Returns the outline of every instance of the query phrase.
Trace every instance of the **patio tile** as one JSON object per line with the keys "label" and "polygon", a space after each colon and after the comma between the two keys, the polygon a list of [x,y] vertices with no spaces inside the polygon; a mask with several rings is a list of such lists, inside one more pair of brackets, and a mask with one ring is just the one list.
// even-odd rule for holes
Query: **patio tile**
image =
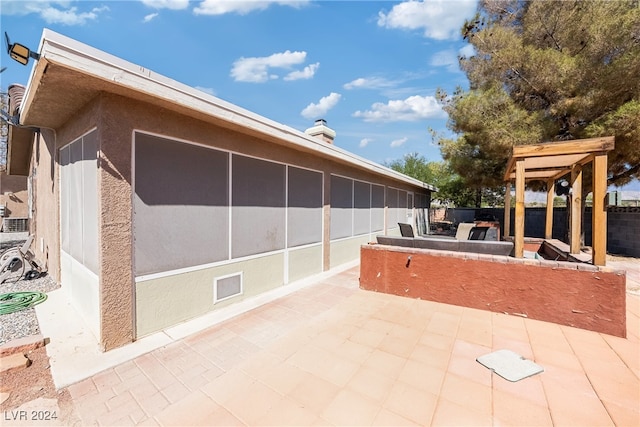
{"label": "patio tile", "polygon": [[316,413],[307,409],[303,405],[288,398],[282,398],[277,402],[276,402],[268,412],[260,420],[259,424],[269,426],[303,426],[312,425],[319,420]]}
{"label": "patio tile", "polygon": [[391,378],[396,378],[400,373],[406,362],[406,359],[393,354],[382,351],[382,350],[377,349],[372,352],[371,356],[367,359],[363,365]]}
{"label": "patio tile", "polygon": [[94,395],[98,393],[97,389],[92,379],[89,378],[72,385],[68,387],[68,389],[73,399],[78,399],[88,394],[94,394]]}
{"label": "patio tile", "polygon": [[572,370],[582,371],[582,367],[579,360],[572,351],[570,352],[563,351],[543,345],[535,345],[533,349],[534,356],[533,360],[538,364],[544,367],[549,365]]}
{"label": "patio tile", "polygon": [[403,358],[407,358],[413,351],[415,347],[417,341],[407,341],[406,339],[395,337],[396,336],[387,335],[380,343],[376,348],[380,350],[397,356]]}
{"label": "patio tile", "polygon": [[439,392],[440,399],[444,399],[456,404],[473,410],[481,414],[491,416],[492,406],[492,388],[453,374],[446,374],[443,381],[442,388]]}
{"label": "patio tile", "polygon": [[309,375],[300,382],[286,397],[292,399],[301,404],[306,408],[317,413],[321,413],[334,398],[341,388],[330,382],[312,375]]}
{"label": "patio tile", "polygon": [[631,409],[636,409],[640,407],[640,388],[637,382],[630,382],[628,379],[634,376],[631,370],[625,365],[616,363],[610,363],[589,359],[585,359],[583,362],[586,374],[594,390],[601,400],[607,400],[611,402],[615,402],[619,405]]}
{"label": "patio tile", "polygon": [[456,336],[458,330],[458,326],[460,321],[460,315],[451,313],[441,312],[437,312],[433,314],[427,326],[426,330],[430,332],[435,333],[442,335],[449,336]]}
{"label": "patio tile", "polygon": [[289,393],[306,378],[311,375],[301,369],[286,362],[272,367],[259,374],[256,378],[264,384],[268,386],[280,394],[285,395]]}
{"label": "patio tile", "polygon": [[492,379],[494,392],[498,391],[543,407],[546,407],[547,403],[546,396],[543,388],[541,376],[545,374],[545,371],[543,373],[514,382],[506,380],[495,374],[494,374]]}
{"label": "patio tile", "polygon": [[547,400],[550,413],[554,424],[576,426],[593,425],[604,426],[613,425],[613,421],[595,392],[591,388],[590,383],[584,374],[553,368],[540,377]]}
{"label": "patio tile", "polygon": [[536,426],[549,426],[553,425],[551,417],[545,401],[544,405],[538,405],[527,399],[523,399],[511,393],[508,393],[501,390],[493,390],[493,407],[494,425],[513,426],[535,425]]}
{"label": "patio tile", "polygon": [[439,399],[431,424],[432,426],[450,426],[454,425],[475,426],[484,426],[491,425],[492,421],[491,414],[482,413],[470,408],[456,404],[445,399]]}
{"label": "patio tile", "polygon": [[532,360],[536,357],[531,347],[531,344],[527,341],[522,341],[510,338],[505,338],[500,335],[494,335],[492,342],[492,351],[495,351],[505,349],[513,351],[523,357],[527,359]]}
{"label": "patio tile", "polygon": [[363,327],[356,331],[349,337],[349,341],[351,341],[368,347],[373,349],[377,347],[382,341],[386,336],[386,332],[377,331],[368,329]]}
{"label": "patio tile", "polygon": [[109,389],[116,385],[121,383],[122,381],[114,369],[109,369],[98,374],[93,377],[93,381],[99,393],[100,392],[106,389]]}
{"label": "patio tile", "polygon": [[347,384],[346,388],[353,390],[369,398],[378,403],[382,403],[387,396],[391,387],[395,381],[391,378],[382,374],[375,370],[365,366],[362,366],[350,380]]}
{"label": "patio tile", "polygon": [[417,344],[408,359],[408,360],[422,363],[444,371],[448,366],[450,359],[451,350],[441,350],[425,345]]}
{"label": "patio tile", "polygon": [[255,381],[254,379],[243,372],[239,370],[232,370],[222,375],[213,381],[210,382],[201,388],[201,391],[222,405],[228,400],[237,394],[246,393]]}
{"label": "patio tile", "polygon": [[618,356],[631,370],[637,377],[640,377],[640,345],[636,342],[626,339],[603,334],[602,336],[608,344],[615,351]]}
{"label": "patio tile", "polygon": [[426,364],[409,360],[406,363],[398,378],[401,381],[422,390],[433,394],[438,395],[441,389],[446,370],[442,369],[439,369]]}
{"label": "patio tile", "polygon": [[281,364],[284,360],[284,359],[268,351],[261,351],[249,359],[240,363],[237,367],[248,375],[254,378],[258,378],[266,372]]}
{"label": "patio tile", "polygon": [[268,387],[256,381],[246,390],[242,393],[237,393],[229,398],[222,406],[237,418],[248,425],[258,425],[262,417],[270,411],[282,398],[282,396]]}
{"label": "patio tile", "polygon": [[342,389],[335,397],[321,414],[322,418],[325,419],[334,425],[370,425],[373,421],[379,411],[379,404],[356,392],[348,389]]}
{"label": "patio tile", "polygon": [[406,418],[399,415],[385,408],[381,408],[376,417],[371,425],[374,426],[386,427],[391,426],[401,427],[404,426],[419,426],[420,424],[411,421]]}
{"label": "patio tile", "polygon": [[[604,399],[602,401],[606,409],[616,426],[640,426],[640,403],[636,403],[635,407],[622,406],[617,402]],[[640,402],[640,391],[636,397],[636,402]]]}
{"label": "patio tile", "polygon": [[437,396],[404,383],[397,381],[391,389],[388,397],[383,406],[385,408],[420,425],[429,425],[433,415],[436,406]]}
{"label": "patio tile", "polygon": [[433,332],[425,331],[421,336],[418,343],[426,346],[445,351],[450,352],[452,348],[455,341],[455,335],[443,335]]}
{"label": "patio tile", "polygon": [[221,407],[199,390],[188,395],[176,402],[168,406],[154,417],[161,426],[185,426],[187,425],[200,426],[208,425],[210,416],[213,412]]}

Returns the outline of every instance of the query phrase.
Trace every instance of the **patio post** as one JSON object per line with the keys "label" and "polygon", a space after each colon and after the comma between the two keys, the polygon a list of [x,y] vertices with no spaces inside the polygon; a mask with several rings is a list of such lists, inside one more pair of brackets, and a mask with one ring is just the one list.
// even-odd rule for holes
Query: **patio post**
{"label": "patio post", "polygon": [[593,197],[592,220],[592,261],[594,265],[606,266],[607,228],[607,211],[605,201],[607,186],[607,154],[596,154],[593,161]]}
{"label": "patio post", "polygon": [[510,235],[510,225],[511,219],[510,215],[511,203],[511,181],[507,181],[506,183],[504,203],[504,210],[503,233],[503,241]]}
{"label": "patio post", "polygon": [[547,200],[546,209],[545,232],[545,239],[552,239],[553,221],[553,204],[555,189],[555,182],[552,178],[551,180],[547,181]]}
{"label": "patio post", "polygon": [[515,251],[514,253],[516,258],[523,258],[524,252],[524,233],[525,211],[525,203],[524,199],[525,191],[525,163],[524,158],[516,162],[516,191],[515,198],[516,196],[515,215]]}
{"label": "patio post", "polygon": [[581,247],[580,239],[582,218],[581,219],[582,209],[582,166],[576,163],[571,170],[571,183],[572,187],[571,204],[570,241],[570,254],[579,254]]}

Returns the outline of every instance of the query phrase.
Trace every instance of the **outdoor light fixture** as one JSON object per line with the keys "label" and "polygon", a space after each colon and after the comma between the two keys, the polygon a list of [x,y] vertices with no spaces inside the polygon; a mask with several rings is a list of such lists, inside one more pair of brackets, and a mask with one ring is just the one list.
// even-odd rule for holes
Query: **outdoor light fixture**
{"label": "outdoor light fixture", "polygon": [[32,51],[24,45],[17,43],[11,44],[8,34],[5,31],[5,40],[7,47],[7,51],[11,58],[23,65],[27,65],[29,61],[29,57],[39,61],[40,55],[37,53]]}

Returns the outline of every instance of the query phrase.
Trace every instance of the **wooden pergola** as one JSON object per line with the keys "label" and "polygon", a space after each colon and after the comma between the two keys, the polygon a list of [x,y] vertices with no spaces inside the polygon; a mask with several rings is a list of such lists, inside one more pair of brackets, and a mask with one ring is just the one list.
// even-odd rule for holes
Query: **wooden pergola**
{"label": "wooden pergola", "polygon": [[582,219],[582,173],[583,165],[593,162],[592,261],[594,265],[606,265],[607,216],[605,200],[607,189],[607,153],[614,149],[614,136],[521,146],[515,146],[504,176],[506,184],[505,203],[504,235],[508,236],[510,227],[511,185],[515,180],[515,257],[523,258],[524,246],[525,182],[539,180],[547,182],[547,198],[545,232],[545,239],[552,239],[553,213],[553,202],[555,190],[555,181],[570,173],[571,199],[569,248],[571,254],[578,254],[580,250],[580,234]]}

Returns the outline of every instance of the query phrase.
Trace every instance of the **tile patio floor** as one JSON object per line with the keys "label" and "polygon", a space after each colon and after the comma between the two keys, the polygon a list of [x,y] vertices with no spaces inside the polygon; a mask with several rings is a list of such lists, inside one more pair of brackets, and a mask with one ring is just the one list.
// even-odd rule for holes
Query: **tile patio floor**
{"label": "tile patio floor", "polygon": [[[524,318],[364,291],[358,288],[358,266],[233,319],[119,365],[68,387],[83,425],[339,425],[599,425],[640,426],[640,296],[628,294],[627,309],[628,340]],[[500,349],[510,349],[543,366],[544,373],[513,383],[502,379],[475,361],[476,357]]]}

